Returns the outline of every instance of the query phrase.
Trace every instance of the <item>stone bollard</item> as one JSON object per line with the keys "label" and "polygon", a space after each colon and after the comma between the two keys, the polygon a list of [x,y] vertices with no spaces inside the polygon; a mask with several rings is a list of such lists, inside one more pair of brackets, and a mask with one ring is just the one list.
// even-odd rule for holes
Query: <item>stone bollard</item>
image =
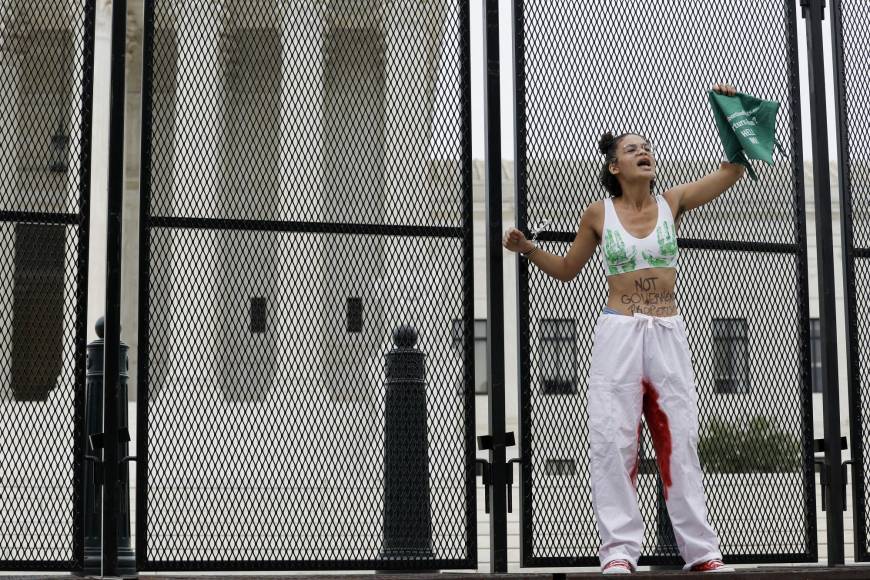
{"label": "stone bollard", "polygon": [[[86,382],[86,405],[85,418],[86,424],[85,445],[86,455],[90,457],[85,463],[85,571],[99,570],[101,557],[102,497],[102,476],[101,461],[103,457],[102,447],[94,448],[92,436],[103,432],[104,340],[104,320],[101,316],[95,325],[98,339],[87,345]],[[135,560],[131,544],[130,505],[130,484],[126,461],[120,467],[121,486],[119,490],[118,529],[119,565],[122,570],[135,569]],[[127,407],[129,367],[128,346],[122,342],[120,346],[120,372],[118,421],[119,429],[123,434],[119,443],[119,460],[129,455],[128,411]]]}
{"label": "stone bollard", "polygon": [[425,354],[416,348],[418,336],[414,328],[404,324],[393,332],[394,347],[386,356],[386,390],[385,407],[383,543],[382,558],[398,560],[432,558],[432,537],[427,430],[427,414],[425,368]]}

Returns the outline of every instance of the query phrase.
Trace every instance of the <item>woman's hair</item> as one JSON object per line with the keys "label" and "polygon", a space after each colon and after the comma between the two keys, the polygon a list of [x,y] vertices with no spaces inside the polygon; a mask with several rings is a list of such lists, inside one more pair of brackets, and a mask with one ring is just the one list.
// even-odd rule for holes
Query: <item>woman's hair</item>
{"label": "woman's hair", "polygon": [[[600,152],[605,155],[605,161],[600,170],[599,177],[599,182],[608,192],[611,197],[618,197],[622,195],[622,189],[616,176],[609,171],[609,164],[616,162],[616,156],[617,146],[622,139],[629,135],[637,135],[645,139],[643,136],[635,133],[623,133],[617,136],[608,131],[602,135],[598,143]],[[655,184],[655,180],[653,179],[650,184],[651,192]]]}

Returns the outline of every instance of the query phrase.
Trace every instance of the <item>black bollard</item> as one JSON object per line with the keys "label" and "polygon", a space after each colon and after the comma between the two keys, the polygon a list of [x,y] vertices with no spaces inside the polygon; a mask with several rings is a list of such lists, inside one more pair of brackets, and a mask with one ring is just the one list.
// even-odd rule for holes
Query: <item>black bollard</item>
{"label": "black bollard", "polygon": [[386,356],[386,387],[385,410],[383,547],[382,559],[406,560],[432,557],[432,533],[429,488],[429,471],[425,369],[425,354],[416,348],[417,332],[411,326],[402,325],[393,332],[394,347]]}
{"label": "black bollard", "polygon": [[[104,320],[101,316],[95,325],[98,339],[87,345],[86,380],[86,436],[85,447],[88,458],[85,464],[85,571],[100,571],[102,512],[102,487],[103,483],[101,463],[103,457],[102,444],[103,421],[104,349]],[[135,559],[131,544],[129,472],[125,461],[120,468],[121,483],[119,497],[118,522],[119,567],[124,571],[135,570]],[[129,443],[127,402],[129,369],[128,346],[122,342],[120,346],[120,373],[118,422],[121,433],[119,444],[119,458],[128,457]]]}

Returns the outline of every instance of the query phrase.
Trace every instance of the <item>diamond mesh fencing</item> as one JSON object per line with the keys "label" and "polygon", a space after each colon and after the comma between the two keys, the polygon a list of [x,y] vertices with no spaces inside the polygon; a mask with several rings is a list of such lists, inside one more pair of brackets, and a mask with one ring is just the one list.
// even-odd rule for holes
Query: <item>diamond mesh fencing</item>
{"label": "diamond mesh fencing", "polygon": [[140,569],[419,569],[476,567],[469,52],[468,3],[453,0],[385,2],[366,0],[272,2],[236,0],[219,2],[146,1],[144,58],[138,458],[137,553]]}
{"label": "diamond mesh fencing", "polygon": [[[813,465],[807,270],[798,91],[795,2],[789,1],[678,3],[660,0],[630,5],[609,0],[581,9],[551,1],[515,2],[518,222],[524,230],[551,219],[550,231],[539,236],[545,250],[564,256],[574,239],[583,209],[607,195],[596,179],[603,160],[596,143],[603,132],[640,132],[654,144],[658,170],[654,194],[717,170],[723,152],[705,93],[717,82],[730,82],[740,91],[781,102],[775,133],[787,154],[774,156],[774,166],[755,164],[760,180],[745,178],[719,198],[684,215],[679,228],[678,306],[686,321],[698,391],[701,429],[699,446],[711,523],[719,534],[724,555],[731,562],[815,561],[817,556]],[[575,280],[565,284],[520,260],[522,540],[524,566],[597,565],[598,535],[591,503],[587,453],[586,384],[594,323],[608,297],[599,248]],[[637,496],[645,524],[642,564],[681,564],[663,503],[651,441],[644,425]],[[748,23],[765,34],[746,34]],[[552,340],[553,328],[562,328],[559,340]]]}
{"label": "diamond mesh fencing", "polygon": [[94,2],[76,1],[60,3],[43,1],[5,2],[0,5],[0,313],[0,554],[0,569],[33,570],[81,570],[83,563],[82,459],[84,455],[84,417],[88,217],[94,33]]}
{"label": "diamond mesh fencing", "polygon": [[841,1],[832,3],[831,17],[834,28],[832,48],[836,66],[839,101],[835,103],[839,128],[840,193],[843,231],[844,277],[847,328],[849,393],[851,432],[850,443],[858,477],[853,478],[853,502],[855,557],[859,562],[870,559],[867,531],[868,480],[870,476],[864,455],[866,441],[870,440],[870,361],[868,355],[870,316],[866,298],[870,289],[870,180],[870,156],[864,149],[870,135],[870,96],[866,85],[870,78],[866,32],[870,23],[870,6],[863,2]]}

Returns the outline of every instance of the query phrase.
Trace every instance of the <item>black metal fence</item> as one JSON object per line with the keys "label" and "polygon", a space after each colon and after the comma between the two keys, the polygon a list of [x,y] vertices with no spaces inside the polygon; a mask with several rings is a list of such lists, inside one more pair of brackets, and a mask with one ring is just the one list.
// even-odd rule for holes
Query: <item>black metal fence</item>
{"label": "black metal fence", "polygon": [[[437,569],[477,567],[475,465],[471,135],[470,5],[465,0],[290,2],[146,0],[143,61],[135,543],[139,570],[345,569]],[[681,4],[658,0],[634,6],[608,1],[580,11],[559,3],[515,1],[517,217],[521,228],[551,221],[543,246],[564,255],[586,205],[599,198],[597,139],[604,130],[646,132],[657,147],[660,191],[715,169],[721,151],[704,93],[714,82],[731,82],[744,91],[781,102],[776,135],[786,153],[714,202],[687,215],[680,227],[679,303],[686,319],[700,398],[701,450],[711,518],[731,562],[797,562],[817,560],[813,463],[811,341],[800,130],[795,1]],[[84,432],[85,359],[95,2],[16,4],[0,7],[0,299],[2,303],[0,420],[0,569],[82,570],[85,558],[83,474],[99,482],[103,467],[84,470],[85,455],[99,456]],[[522,566],[595,566],[598,542],[589,497],[584,413],[592,326],[606,295],[597,255],[574,283],[558,284],[521,260],[519,283]],[[864,277],[862,120],[866,117],[861,35],[869,16],[858,2],[832,2],[839,113],[843,225],[855,479],[856,558],[868,559],[864,454],[868,405],[862,378],[865,313],[859,302]],[[642,564],[679,564],[646,434],[638,488],[647,525]],[[507,552],[504,501],[492,501],[493,548]],[[485,483],[503,499],[506,481],[502,458],[483,470]],[[123,190],[122,156],[114,151],[112,197]],[[104,407],[107,423],[123,414],[123,405]],[[498,22],[497,2],[489,1],[488,23]],[[117,352],[117,310],[114,317],[110,352]],[[123,41],[112,52],[123,63]],[[492,566],[504,572],[505,553]]]}
{"label": "black metal fence", "polygon": [[87,448],[84,433],[84,401],[92,98],[94,39],[94,3],[84,1],[60,3],[4,3],[0,11],[0,202],[0,426],[0,569],[80,570],[83,564],[83,493],[81,473]]}
{"label": "black metal fence", "polygon": [[248,2],[198,3],[147,1],[143,100],[138,470],[137,553],[141,569],[420,569],[474,567],[476,560],[470,130],[469,7],[467,2]]}
{"label": "black metal fence", "polygon": [[[563,256],[576,235],[581,213],[590,203],[607,195],[596,181],[602,159],[596,143],[603,132],[639,131],[655,145],[658,168],[655,194],[716,169],[723,154],[705,92],[718,82],[730,82],[742,91],[781,102],[775,134],[786,152],[770,167],[759,167],[760,181],[744,179],[717,200],[686,215],[678,231],[681,256],[676,294],[687,324],[700,402],[700,446],[710,517],[721,538],[723,552],[729,562],[816,561],[817,551],[813,463],[808,292],[795,2],[779,0],[753,3],[729,2],[686,4],[661,1],[633,4],[630,13],[622,2],[598,2],[593,10],[579,10],[551,2],[515,2],[517,148],[516,173],[518,223],[523,229],[551,220],[551,231],[539,236],[547,250]],[[588,471],[585,386],[594,323],[606,300],[605,278],[596,253],[574,282],[562,284],[521,260],[519,290],[521,374],[522,565],[597,565],[598,537],[592,512]],[[643,461],[639,479],[639,501],[646,525],[642,564],[681,563],[659,498],[657,469]],[[645,429],[642,450],[650,457],[652,448]],[[747,35],[748,24],[764,34]]]}
{"label": "black metal fence", "polygon": [[850,447],[852,454],[852,490],[854,526],[855,559],[862,562],[870,559],[867,530],[868,479],[870,475],[865,458],[865,443],[870,437],[870,385],[868,381],[868,333],[870,322],[866,299],[870,283],[870,223],[868,219],[870,160],[864,149],[870,136],[867,123],[870,101],[867,85],[870,77],[866,64],[869,54],[866,43],[866,32],[870,23],[870,8],[865,3],[846,0],[831,2],[832,45],[835,72],[840,201],[848,363],[849,405],[851,421]]}

